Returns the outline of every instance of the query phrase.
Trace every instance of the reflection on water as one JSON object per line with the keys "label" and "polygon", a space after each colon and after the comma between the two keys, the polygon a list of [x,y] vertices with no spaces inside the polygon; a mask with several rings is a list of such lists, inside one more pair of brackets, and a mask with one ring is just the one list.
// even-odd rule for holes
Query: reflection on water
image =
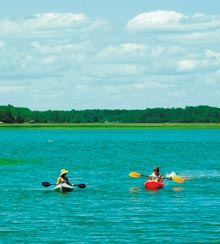
{"label": "reflection on water", "polygon": [[140,192],[140,188],[138,187],[130,187],[129,190],[130,193],[136,193]]}
{"label": "reflection on water", "polygon": [[173,187],[173,191],[183,191],[185,189],[182,187]]}

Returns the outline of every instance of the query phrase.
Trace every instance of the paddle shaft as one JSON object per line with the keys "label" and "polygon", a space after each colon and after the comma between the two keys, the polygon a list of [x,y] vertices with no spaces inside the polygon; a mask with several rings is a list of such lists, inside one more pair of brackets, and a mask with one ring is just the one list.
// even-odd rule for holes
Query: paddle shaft
{"label": "paddle shaft", "polygon": [[[140,177],[148,177],[146,178],[152,177],[150,175],[146,175],[140,174]],[[172,176],[171,178],[167,177],[162,177],[162,179],[165,179],[172,180]]]}
{"label": "paddle shaft", "polygon": [[[52,185],[56,185],[57,184],[52,184],[48,182],[42,182],[42,186],[43,186],[47,187]],[[84,188],[87,186],[84,184],[74,184],[74,186],[76,186],[80,188]],[[67,184],[71,186],[71,184],[68,184],[67,182]]]}
{"label": "paddle shaft", "polygon": [[[183,183],[185,180],[186,179],[181,177],[175,176],[177,177],[173,176],[175,177],[163,177],[163,179],[173,180],[175,182],[179,183]],[[130,172],[129,175],[131,177],[137,178],[142,177],[148,177],[148,178],[151,176],[141,174],[137,172]]]}

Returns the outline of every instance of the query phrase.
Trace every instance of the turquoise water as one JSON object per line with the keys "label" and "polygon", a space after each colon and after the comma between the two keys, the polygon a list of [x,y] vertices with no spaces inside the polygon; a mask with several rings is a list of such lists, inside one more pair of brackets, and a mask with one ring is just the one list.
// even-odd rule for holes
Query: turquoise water
{"label": "turquoise water", "polygon": [[[0,231],[0,243],[61,243],[65,242],[72,243],[155,243],[167,242],[184,243],[220,243],[220,219],[219,215],[220,199],[220,130],[76,130],[0,130],[0,159],[1,181],[0,208],[1,212]],[[143,174],[149,174],[155,165],[159,166],[163,175],[173,171],[179,175],[188,177],[187,181],[181,184],[166,180],[164,189],[157,191],[150,191],[144,190],[143,185],[145,178],[131,178],[127,176],[130,171],[137,171]],[[53,192],[53,186],[46,188],[40,185],[43,180],[54,184],[62,167],[69,170],[68,176],[70,181],[77,184],[84,183],[88,186],[84,189],[75,187],[74,192],[64,194]]]}

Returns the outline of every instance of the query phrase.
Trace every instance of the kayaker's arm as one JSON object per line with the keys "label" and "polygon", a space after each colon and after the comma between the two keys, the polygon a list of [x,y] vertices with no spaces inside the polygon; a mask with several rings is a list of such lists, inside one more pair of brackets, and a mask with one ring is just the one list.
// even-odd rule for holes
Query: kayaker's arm
{"label": "kayaker's arm", "polygon": [[67,177],[65,179],[65,183],[66,183],[71,186],[74,186],[74,184],[70,183]]}
{"label": "kayaker's arm", "polygon": [[58,177],[57,180],[56,185],[60,184],[62,181],[62,177]]}
{"label": "kayaker's arm", "polygon": [[69,182],[65,182],[69,185],[72,186],[73,186],[75,185]]}

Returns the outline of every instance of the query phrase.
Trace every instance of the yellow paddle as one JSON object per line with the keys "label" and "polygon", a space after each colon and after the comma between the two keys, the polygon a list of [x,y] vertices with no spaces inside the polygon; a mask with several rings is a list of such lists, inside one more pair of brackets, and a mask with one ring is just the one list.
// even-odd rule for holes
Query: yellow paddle
{"label": "yellow paddle", "polygon": [[138,178],[142,176],[145,177],[149,177],[147,175],[143,175],[137,172],[131,172],[130,171],[129,176],[134,178]]}
{"label": "yellow paddle", "polygon": [[[172,180],[177,183],[184,183],[186,179],[182,177],[178,176],[174,176],[170,178]],[[167,179],[169,179],[168,177]]]}
{"label": "yellow paddle", "polygon": [[[170,177],[163,178],[166,179],[173,180],[175,182],[179,183],[183,183],[185,180],[186,179],[179,176],[171,176],[173,177],[168,178]],[[129,176],[134,178],[145,177],[149,177],[149,176],[141,174],[137,172],[131,172],[130,171]]]}

